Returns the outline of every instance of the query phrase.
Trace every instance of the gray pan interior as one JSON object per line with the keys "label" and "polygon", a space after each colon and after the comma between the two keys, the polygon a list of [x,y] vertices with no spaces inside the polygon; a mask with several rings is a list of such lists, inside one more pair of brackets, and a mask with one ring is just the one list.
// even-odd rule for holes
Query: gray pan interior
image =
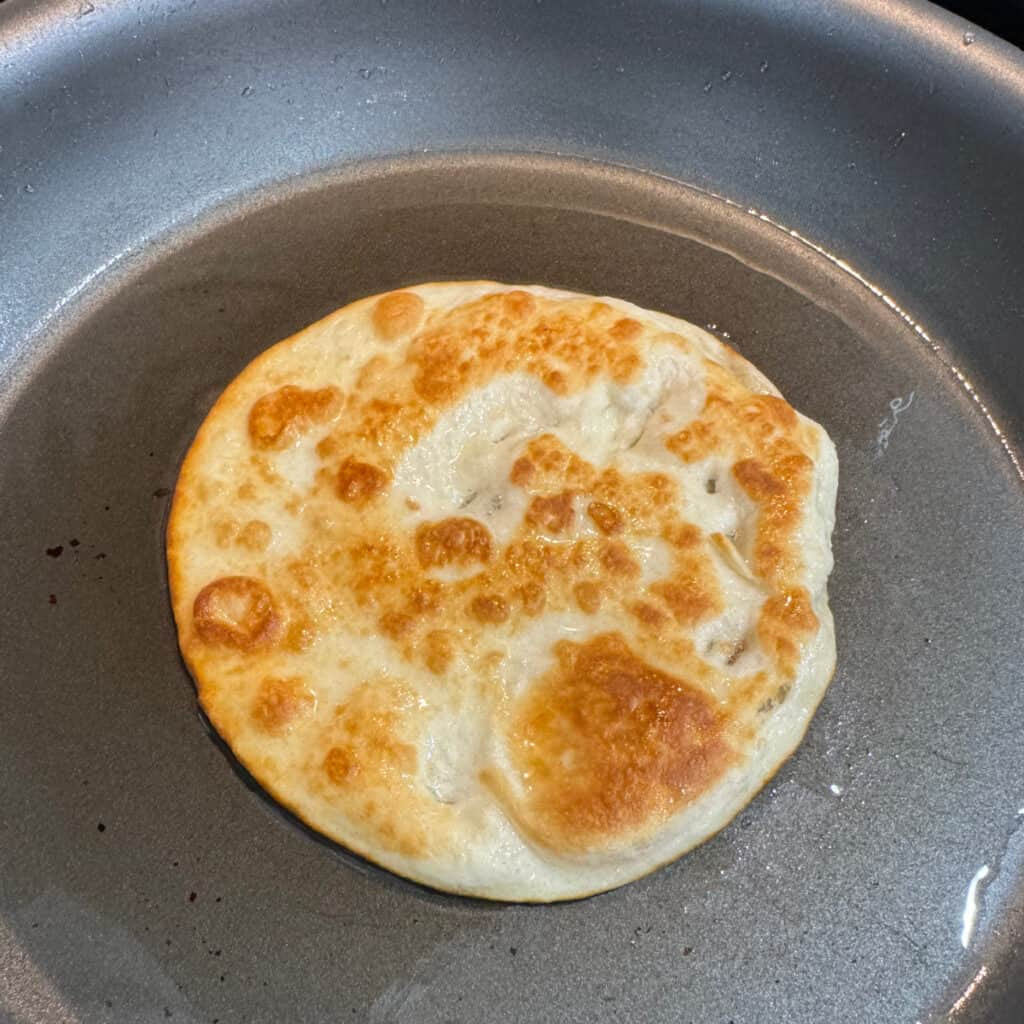
{"label": "gray pan interior", "polygon": [[[11,1022],[526,1022],[1019,1022],[1024,1016],[1024,707],[1022,649],[1024,493],[1019,454],[1024,416],[1024,55],[926,4],[873,2],[555,3],[105,2],[7,2],[0,9],[0,1015]],[[420,280],[484,276],[611,293],[715,327],[835,437],[842,466],[832,594],[840,645],[839,671],[802,747],[755,802],[715,839],[675,864],[609,895],[552,907],[490,905],[431,893],[393,878],[317,838],[259,794],[205,727],[175,645],[162,560],[162,527],[181,454],[219,389],[261,348],[358,295]]]}

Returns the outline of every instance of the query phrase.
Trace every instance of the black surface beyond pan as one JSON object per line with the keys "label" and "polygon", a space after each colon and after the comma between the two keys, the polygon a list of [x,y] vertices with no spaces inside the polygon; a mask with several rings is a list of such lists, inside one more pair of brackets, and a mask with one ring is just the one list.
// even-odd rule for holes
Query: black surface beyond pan
{"label": "black surface beyond pan", "polygon": [[[1018,458],[1024,427],[1024,60],[1020,52],[923,3],[745,1],[692,3],[214,3],[8,2],[0,6],[0,563],[4,572],[0,622],[0,1017],[13,1021],[691,1022],[1020,1022],[1022,1013],[1024,492]],[[799,752],[730,828],[680,862],[612,894],[550,908],[487,905],[429,893],[369,867],[314,838],[244,783],[200,721],[166,606],[161,528],[180,456],[215,395],[256,351],[353,297],[404,283],[464,276],[540,282],[627,298],[719,329],[836,439],[842,466],[832,594],[840,642],[839,672]]]}

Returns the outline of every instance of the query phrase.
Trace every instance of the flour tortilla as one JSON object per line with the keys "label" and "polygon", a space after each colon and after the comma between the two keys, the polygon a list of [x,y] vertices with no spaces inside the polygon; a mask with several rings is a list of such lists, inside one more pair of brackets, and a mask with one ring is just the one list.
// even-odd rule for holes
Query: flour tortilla
{"label": "flour tortilla", "polygon": [[713,336],[684,321],[624,302],[530,286],[458,282],[426,284],[353,303],[261,354],[230,384],[204,421],[181,469],[166,540],[171,594],[183,654],[211,722],[259,784],[313,828],[393,872],[439,889],[493,899],[552,902],[614,888],[672,860],[722,829],[796,748],[834,672],[835,644],[826,591],[837,479],[835,449],[823,428],[793,410],[759,371]]}

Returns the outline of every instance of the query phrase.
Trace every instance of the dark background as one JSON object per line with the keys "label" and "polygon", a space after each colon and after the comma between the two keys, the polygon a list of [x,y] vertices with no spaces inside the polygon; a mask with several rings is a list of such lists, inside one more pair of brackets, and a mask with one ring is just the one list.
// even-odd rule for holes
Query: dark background
{"label": "dark background", "polygon": [[940,5],[979,25],[1024,49],[1024,0],[948,0],[944,3],[940,1]]}

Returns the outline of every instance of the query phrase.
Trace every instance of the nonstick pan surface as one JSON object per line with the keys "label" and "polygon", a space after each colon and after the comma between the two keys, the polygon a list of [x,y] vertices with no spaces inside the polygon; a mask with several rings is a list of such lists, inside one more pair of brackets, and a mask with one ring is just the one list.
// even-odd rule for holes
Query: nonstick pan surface
{"label": "nonstick pan surface", "polygon": [[[635,1023],[1018,1022],[1024,1018],[1024,470],[1024,55],[924,2],[787,0],[448,3],[6,0],[0,9],[0,1019],[16,1022],[631,1022]],[[411,282],[461,277],[542,283],[621,297],[713,326],[834,436],[842,467],[831,592],[840,649],[838,673],[801,747],[768,787],[723,833],[676,863],[615,893],[552,907],[492,905],[431,893],[381,872],[316,837],[261,796],[205,727],[176,648],[163,568],[162,528],[181,455],[217,393],[257,351],[354,297]]]}

